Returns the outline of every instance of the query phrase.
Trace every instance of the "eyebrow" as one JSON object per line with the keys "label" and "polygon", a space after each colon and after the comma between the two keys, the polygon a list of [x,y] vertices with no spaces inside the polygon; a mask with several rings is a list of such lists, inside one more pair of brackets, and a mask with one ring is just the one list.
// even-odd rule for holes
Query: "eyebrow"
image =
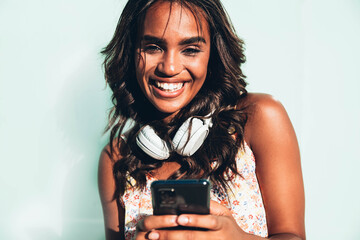
{"label": "eyebrow", "polygon": [[[195,36],[197,37],[192,37],[184,39],[178,44],[183,45],[187,45],[200,42],[205,43],[206,43],[206,41],[203,37],[199,36]],[[165,40],[163,38],[159,38],[154,36],[148,35],[144,35],[141,40],[142,41],[152,42],[156,44],[165,44]]]}

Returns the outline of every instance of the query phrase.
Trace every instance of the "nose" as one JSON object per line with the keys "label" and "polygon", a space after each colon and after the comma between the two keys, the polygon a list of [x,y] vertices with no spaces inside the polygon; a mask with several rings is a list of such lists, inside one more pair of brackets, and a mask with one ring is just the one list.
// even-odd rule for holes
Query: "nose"
{"label": "nose", "polygon": [[157,67],[157,72],[161,75],[163,75],[169,77],[174,76],[178,74],[182,71],[182,65],[180,61],[180,56],[174,52],[165,52]]}

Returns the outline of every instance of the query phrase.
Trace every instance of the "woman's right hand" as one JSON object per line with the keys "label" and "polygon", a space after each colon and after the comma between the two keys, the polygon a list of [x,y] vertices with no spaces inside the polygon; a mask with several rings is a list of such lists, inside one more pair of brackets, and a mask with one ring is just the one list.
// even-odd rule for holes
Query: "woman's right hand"
{"label": "woman's right hand", "polygon": [[[153,240],[158,239],[162,240],[169,239],[213,239],[249,239],[250,235],[246,233],[241,229],[233,218],[231,211],[217,202],[211,201],[210,206],[210,214],[206,215],[190,214],[159,216],[148,216],[143,221],[139,221],[137,228],[138,230],[136,239],[151,239]],[[181,226],[181,229],[163,229],[176,226]],[[251,235],[251,239],[255,239],[254,236]]]}
{"label": "woman's right hand", "polygon": [[150,215],[138,222],[136,232],[136,240],[153,239],[158,239],[158,233],[156,232],[151,232],[156,229],[167,228],[169,228],[179,226],[177,222],[178,215],[157,215],[159,216]]}

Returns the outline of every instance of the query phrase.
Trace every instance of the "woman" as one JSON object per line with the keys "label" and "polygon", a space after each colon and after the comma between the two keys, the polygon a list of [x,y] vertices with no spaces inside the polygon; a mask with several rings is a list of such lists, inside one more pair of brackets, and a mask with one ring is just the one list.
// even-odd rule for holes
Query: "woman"
{"label": "woman", "polygon": [[[304,194],[298,145],[292,125],[282,105],[268,95],[247,93],[243,74],[239,66],[246,60],[243,54],[243,43],[236,35],[219,0],[129,0],[123,11],[113,38],[103,52],[107,56],[104,63],[106,79],[113,92],[114,107],[109,120],[110,143],[104,150],[100,158],[99,171],[99,189],[103,207],[107,239],[264,239],[305,239],[304,220]],[[177,179],[181,178],[208,178],[212,183],[210,215],[185,214],[178,216],[152,216],[149,184],[156,179]],[[196,122],[204,123],[209,135],[190,151],[185,151],[185,147],[176,148],[177,135],[185,131],[190,136],[196,129]],[[164,230],[178,225],[204,228],[208,231],[184,230]],[[124,133],[125,124],[130,130]],[[129,127],[128,119],[134,120]],[[144,137],[148,144],[141,142]],[[160,142],[161,148],[154,142]]]}

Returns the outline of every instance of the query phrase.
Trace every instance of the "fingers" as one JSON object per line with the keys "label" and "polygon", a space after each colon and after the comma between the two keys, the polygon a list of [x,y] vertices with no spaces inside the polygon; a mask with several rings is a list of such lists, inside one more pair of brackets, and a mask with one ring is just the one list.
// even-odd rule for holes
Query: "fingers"
{"label": "fingers", "polygon": [[224,206],[215,201],[211,200],[210,203],[210,214],[220,216],[232,216],[232,214],[230,210]]}
{"label": "fingers", "polygon": [[154,231],[151,231],[147,232],[138,232],[135,239],[138,240],[145,240],[143,239],[150,240],[155,240],[160,239],[160,235],[159,232]]}
{"label": "fingers", "polygon": [[[151,239],[153,240],[158,239],[160,240],[165,239],[169,239],[173,240],[180,239],[182,240],[187,239],[194,239],[198,240],[203,239],[210,239],[206,231],[201,231],[201,229],[210,230],[214,235],[214,231],[221,229],[222,223],[220,218],[227,218],[225,217],[220,217],[212,215],[203,215],[186,214],[178,216],[169,215],[165,216],[149,216],[140,221],[137,226],[137,235],[136,239]],[[171,227],[180,226],[178,225],[189,227],[189,228],[194,227],[197,229],[185,230],[166,230],[163,228]]]}
{"label": "fingers", "polygon": [[[236,223],[233,219],[231,211],[229,209],[214,201],[211,201],[210,206],[210,215],[185,214],[178,216],[174,215],[148,216],[137,223],[137,235],[136,239],[160,239],[158,240],[167,239],[194,239],[198,240],[205,239],[212,239],[216,233],[223,232],[224,235],[224,229],[225,229],[232,224]],[[189,227],[189,230],[165,229],[170,228],[180,226]]]}
{"label": "fingers", "polygon": [[147,232],[153,229],[165,228],[170,227],[178,226],[177,221],[176,223],[177,216],[175,215],[169,215],[155,216],[151,215],[153,216],[149,216],[138,222],[137,227],[137,229],[138,231]]}
{"label": "fingers", "polygon": [[158,232],[152,230],[157,229],[172,227],[178,226],[177,220],[177,216],[175,215],[169,215],[155,216],[151,215],[153,216],[148,216],[138,222],[137,227],[136,239],[138,240],[149,239],[159,239],[160,236]]}
{"label": "fingers", "polygon": [[[157,230],[155,231],[150,234],[154,233],[154,235],[149,235],[148,239],[153,240],[203,240],[216,239],[220,239],[212,232],[199,231],[189,230],[172,230],[168,231]],[[155,233],[157,234],[156,236]]]}
{"label": "fingers", "polygon": [[183,214],[185,215],[180,215],[177,220],[177,223],[182,226],[191,227],[202,228],[215,231],[220,229],[222,227],[222,223],[221,219],[217,216],[211,215],[187,215]]}
{"label": "fingers", "polygon": [[[150,216],[144,219],[143,224],[138,226],[143,231],[138,232],[137,239],[165,240],[182,240],[223,239],[230,239],[238,227],[238,225],[232,217],[225,216],[207,215],[184,214],[179,216],[167,216],[163,218],[159,218],[159,216]],[[183,229],[174,228],[172,229],[165,229],[165,227],[173,227],[176,226],[186,227]],[[155,223],[160,220],[161,224]],[[175,223],[173,222],[175,218]]]}

